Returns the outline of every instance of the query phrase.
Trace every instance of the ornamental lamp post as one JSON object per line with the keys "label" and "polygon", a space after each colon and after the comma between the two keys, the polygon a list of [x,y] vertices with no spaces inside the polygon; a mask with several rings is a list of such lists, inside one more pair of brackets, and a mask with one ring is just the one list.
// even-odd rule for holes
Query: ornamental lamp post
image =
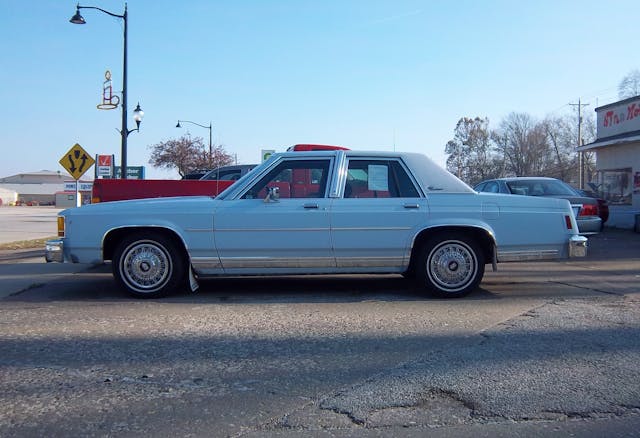
{"label": "ornamental lamp post", "polygon": [[113,17],[123,19],[124,23],[123,63],[122,106],[121,104],[122,114],[122,123],[120,132],[121,136],[121,179],[127,179],[127,139],[129,134],[134,131],[139,131],[140,124],[144,113],[141,109],[139,103],[134,111],[133,117],[137,128],[129,130],[127,126],[127,60],[128,56],[127,49],[127,35],[128,31],[127,14],[127,4],[125,3],[124,13],[121,15],[112,13],[101,8],[92,6],[82,6],[77,4],[76,12],[69,21],[74,24],[87,24],[84,18],[80,13],[80,9],[95,9]]}
{"label": "ornamental lamp post", "polygon": [[213,156],[212,151],[212,126],[211,121],[209,125],[210,126],[203,125],[192,121],[184,120],[178,120],[176,126],[176,128],[182,128],[181,123],[190,123],[201,127],[209,130],[209,158],[211,161]]}

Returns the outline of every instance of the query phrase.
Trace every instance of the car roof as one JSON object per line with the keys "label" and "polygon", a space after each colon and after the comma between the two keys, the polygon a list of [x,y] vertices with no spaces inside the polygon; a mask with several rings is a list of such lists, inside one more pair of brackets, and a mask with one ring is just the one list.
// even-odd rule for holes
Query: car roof
{"label": "car roof", "polygon": [[[559,180],[556,178],[548,177],[544,177],[532,176],[530,177],[507,177],[492,179],[495,180],[500,181],[504,181],[533,180]],[[486,180],[489,181],[491,180]]]}

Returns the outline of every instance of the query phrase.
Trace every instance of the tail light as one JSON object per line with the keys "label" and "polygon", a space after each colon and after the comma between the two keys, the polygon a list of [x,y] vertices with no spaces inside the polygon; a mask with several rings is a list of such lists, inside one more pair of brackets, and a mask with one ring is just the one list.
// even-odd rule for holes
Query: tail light
{"label": "tail light", "polygon": [[571,216],[567,215],[565,215],[565,221],[567,229],[570,230],[573,228],[572,223]]}
{"label": "tail light", "polygon": [[580,216],[598,216],[598,206],[594,204],[584,204],[580,210],[579,215]]}

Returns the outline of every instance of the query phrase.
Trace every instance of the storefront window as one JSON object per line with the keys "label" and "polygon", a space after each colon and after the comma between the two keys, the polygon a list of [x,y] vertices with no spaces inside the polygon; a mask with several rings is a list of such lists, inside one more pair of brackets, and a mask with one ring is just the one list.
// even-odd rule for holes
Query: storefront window
{"label": "storefront window", "polygon": [[634,188],[634,181],[631,168],[623,169],[601,170],[597,172],[596,181],[589,183],[590,188],[602,198],[608,201],[612,205],[632,205],[632,195]]}

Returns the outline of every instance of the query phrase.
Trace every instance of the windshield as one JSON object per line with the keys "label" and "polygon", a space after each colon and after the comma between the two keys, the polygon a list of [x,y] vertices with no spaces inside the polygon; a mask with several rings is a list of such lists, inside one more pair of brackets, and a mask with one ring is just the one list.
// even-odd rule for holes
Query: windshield
{"label": "windshield", "polygon": [[266,165],[272,161],[276,154],[275,154],[270,157],[270,159],[252,169],[244,175],[240,177],[237,181],[230,186],[219,194],[216,198],[219,199],[224,199],[228,196],[229,192],[237,187],[237,183],[241,183],[249,178],[252,178],[255,172],[262,168]]}

